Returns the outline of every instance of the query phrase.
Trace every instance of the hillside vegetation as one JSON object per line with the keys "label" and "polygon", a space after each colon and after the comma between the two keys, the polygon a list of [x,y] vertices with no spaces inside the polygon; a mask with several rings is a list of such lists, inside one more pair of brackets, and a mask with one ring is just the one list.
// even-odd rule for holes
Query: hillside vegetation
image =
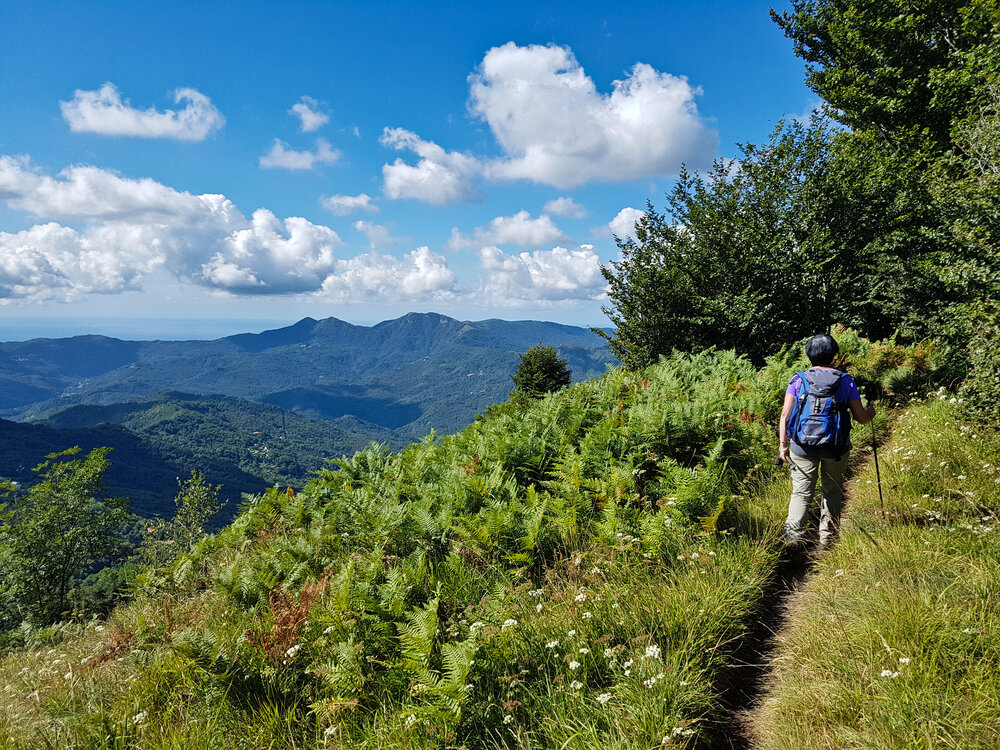
{"label": "hillside vegetation", "polygon": [[431,429],[451,432],[462,428],[487,406],[505,398],[520,354],[539,341],[558,348],[578,381],[600,375],[613,360],[599,336],[589,329],[536,321],[460,321],[434,313],[414,313],[370,327],[352,325],[334,318],[304,319],[291,326],[255,334],[242,334],[211,341],[126,341],[96,336],[0,343],[0,416],[21,420],[41,420],[76,404],[110,405],[150,398],[169,390],[200,396],[225,396],[274,405],[312,418],[334,420],[349,415],[382,428],[398,430],[397,440],[419,439]]}
{"label": "hillside vegetation", "polygon": [[0,420],[0,464],[4,477],[25,484],[33,480],[33,468],[48,454],[76,445],[88,451],[101,446],[111,447],[112,465],[105,478],[109,494],[131,498],[133,512],[145,518],[172,514],[176,478],[197,469],[205,473],[210,483],[223,485],[221,497],[228,502],[218,520],[225,523],[233,518],[242,493],[255,493],[275,485],[300,487],[332,458],[359,450],[375,438],[399,448],[403,443],[386,429],[348,417],[332,421],[313,419],[269,405],[230,397],[202,397],[169,391],[152,398],[107,405],[83,405],[66,408],[40,423],[20,423]]}
{"label": "hillside vegetation", "polygon": [[523,746],[637,747],[710,736],[720,715],[715,682],[728,649],[738,637],[777,559],[780,506],[752,498],[771,472],[773,413],[789,367],[780,359],[760,373],[731,353],[674,358],[640,373],[614,372],[600,381],[574,385],[521,411],[503,407],[454,436],[426,440],[395,455],[374,445],[326,472],[297,494],[273,491],[252,499],[234,523],[167,568],[141,577],[138,600],[103,624],[73,625],[25,634],[32,647],[3,661],[3,729],[12,748],[42,742],[79,747]]}
{"label": "hillside vegetation", "polygon": [[[10,748],[41,741],[77,747],[593,747],[706,746],[727,730],[721,696],[728,657],[743,637],[778,561],[785,498],[768,492],[774,451],[773,422],[796,356],[780,355],[759,371],[735,354],[711,353],[667,359],[641,372],[614,371],[598,381],[577,384],[525,407],[503,404],[459,434],[416,444],[395,455],[376,445],[359,452],[296,493],[273,490],[252,499],[232,524],[169,566],[140,575],[137,600],[107,621],[23,632],[29,648],[2,663],[4,729]],[[884,361],[884,350],[857,342],[864,362]],[[896,361],[917,362],[899,347]]]}
{"label": "hillside vegetation", "polygon": [[398,448],[434,429],[449,433],[467,425],[483,409],[507,396],[519,355],[540,341],[559,347],[577,381],[602,373],[612,358],[598,336],[587,329],[544,322],[499,320],[464,322],[432,313],[409,315],[371,327],[356,326],[331,318],[319,321],[308,318],[285,328],[210,341],[132,342],[96,336],[0,343],[0,414],[23,421],[16,423],[0,420],[0,477],[26,483],[45,456],[78,444],[84,450],[111,446],[113,465],[105,479],[110,493],[131,498],[134,511],[144,517],[170,515],[176,477],[200,470],[229,503],[218,520],[229,521],[242,494],[275,485],[301,487],[329,458],[352,453],[373,440]]}

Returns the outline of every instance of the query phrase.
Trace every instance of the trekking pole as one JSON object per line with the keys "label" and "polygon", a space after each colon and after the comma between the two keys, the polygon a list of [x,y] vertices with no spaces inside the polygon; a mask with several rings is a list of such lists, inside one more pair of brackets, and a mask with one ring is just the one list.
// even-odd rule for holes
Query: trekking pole
{"label": "trekking pole", "polygon": [[872,444],[874,460],[876,472],[878,491],[880,502],[880,508],[883,521],[885,521],[885,511],[881,483],[878,459],[877,450],[876,432],[875,427],[875,420],[873,416],[871,421],[872,427]]}

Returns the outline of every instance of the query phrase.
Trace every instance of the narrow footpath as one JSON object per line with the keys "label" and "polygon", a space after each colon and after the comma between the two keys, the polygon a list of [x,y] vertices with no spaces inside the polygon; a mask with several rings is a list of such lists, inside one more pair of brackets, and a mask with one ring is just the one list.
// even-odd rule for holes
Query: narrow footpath
{"label": "narrow footpath", "polygon": [[[764,591],[757,608],[750,618],[748,632],[732,655],[729,664],[719,677],[717,684],[720,698],[727,720],[716,726],[708,736],[703,746],[712,750],[753,750],[753,745],[748,729],[747,717],[764,697],[776,645],[776,636],[785,625],[794,596],[806,587],[815,566],[814,552],[793,551],[786,549]],[[848,480],[863,471],[872,457],[869,452],[859,457],[847,476]],[[851,505],[851,492],[853,485],[847,481],[842,518],[847,516]],[[888,437],[888,431],[879,437],[883,443]]]}

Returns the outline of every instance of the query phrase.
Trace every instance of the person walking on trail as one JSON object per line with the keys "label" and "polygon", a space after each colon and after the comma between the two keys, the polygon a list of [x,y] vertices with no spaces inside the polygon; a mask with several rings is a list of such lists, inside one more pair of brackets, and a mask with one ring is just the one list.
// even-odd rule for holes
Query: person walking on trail
{"label": "person walking on trail", "polygon": [[851,444],[850,439],[851,417],[863,426],[875,417],[875,407],[870,403],[863,407],[858,387],[851,376],[834,368],[832,364],[840,348],[831,335],[821,334],[811,338],[806,344],[805,352],[812,366],[792,377],[785,394],[779,425],[779,459],[789,464],[792,481],[792,490],[785,530],[786,543],[794,547],[803,545],[807,519],[818,477],[821,485],[819,548],[827,548],[837,534],[843,502],[843,485]]}

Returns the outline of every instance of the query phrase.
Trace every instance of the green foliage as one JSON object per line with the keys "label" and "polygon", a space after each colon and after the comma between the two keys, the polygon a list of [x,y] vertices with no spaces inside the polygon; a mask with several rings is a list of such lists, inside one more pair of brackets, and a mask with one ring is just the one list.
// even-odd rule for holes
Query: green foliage
{"label": "green foliage", "polygon": [[960,395],[967,401],[966,408],[973,416],[1000,424],[1000,304],[995,302],[987,306],[983,305],[977,311],[971,311],[966,320],[972,330],[969,337],[968,354],[969,369],[960,390]]}
{"label": "green foliage", "polygon": [[511,376],[515,386],[515,392],[527,395],[532,398],[538,398],[546,394],[568,386],[571,381],[571,374],[567,367],[567,361],[561,358],[554,347],[539,344],[528,349],[521,357],[515,374]]}
{"label": "green foliage", "polygon": [[[514,728],[502,723],[508,712],[526,729],[533,723],[511,701],[541,709],[547,685],[562,674],[552,716],[573,717],[575,695],[598,695],[615,684],[670,727],[712,714],[711,690],[699,675],[688,690],[678,684],[722,661],[708,646],[735,637],[773,558],[768,541],[736,541],[752,510],[741,499],[770,476],[774,418],[791,368],[780,360],[761,373],[730,351],[668,358],[641,372],[612,371],[602,380],[576,384],[512,410],[486,416],[456,435],[428,438],[395,454],[378,444],[338,461],[299,491],[277,488],[248,498],[235,522],[137,577],[137,600],[113,616],[112,635],[90,653],[110,652],[107,669],[128,668],[161,705],[209,706],[234,739],[266,745],[285,730],[276,717],[263,719],[259,711],[301,715],[298,740],[333,729],[346,745],[515,744]],[[618,667],[600,656],[582,693],[568,685],[582,675],[554,662],[544,642],[571,616],[592,654],[627,645],[613,634],[626,628],[636,643],[677,643],[668,660],[679,669],[670,689],[687,697],[656,707]],[[136,683],[123,682],[88,691],[119,722],[147,710],[151,721],[176,727]],[[694,602],[718,615],[688,628],[683,619]],[[595,601],[603,576],[588,570],[606,567],[616,597]],[[642,737],[665,730],[644,719]],[[587,612],[575,598],[585,577]],[[540,587],[547,592],[544,603],[525,594]],[[624,741],[640,724],[617,729]],[[727,559],[719,568],[709,551]]]}
{"label": "green foliage", "polygon": [[961,119],[995,68],[997,7],[993,1],[943,0],[915,5],[904,0],[793,0],[791,11],[770,14],[794,44],[796,53],[807,63],[806,83],[827,103],[831,115],[855,130],[873,129],[889,139],[925,132],[941,151],[949,146],[953,122]]}
{"label": "green foliage", "polygon": [[98,498],[103,488],[103,476],[109,466],[107,447],[95,449],[83,458],[74,458],[80,448],[73,448],[62,452],[51,454],[34,469],[39,479],[17,496],[12,509],[0,523],[0,550],[5,570],[3,595],[9,618],[46,625],[68,614],[69,596],[73,583],[89,566],[109,559],[123,551],[119,534],[132,518],[126,499]]}
{"label": "green foliage", "polygon": [[827,171],[833,134],[818,122],[808,128],[793,122],[779,125],[765,146],[744,145],[739,161],[718,160],[707,177],[683,171],[667,202],[667,211],[661,215],[651,205],[636,226],[636,238],[618,239],[623,257],[601,269],[609,284],[610,306],[604,310],[617,329],[605,335],[615,356],[632,368],[645,367],[672,350],[696,351],[713,346],[741,351],[758,363],[785,342],[824,329],[838,318],[854,295],[853,280],[842,271],[856,269],[837,244],[828,241],[827,217],[815,211],[816,183]]}
{"label": "green foliage", "polygon": [[162,565],[174,559],[180,554],[189,552],[195,543],[205,536],[205,527],[219,511],[222,505],[218,497],[221,486],[213,486],[207,483],[203,474],[195,469],[187,480],[177,480],[179,490],[174,500],[175,512],[170,520],[158,519],[147,528],[138,552],[139,557],[145,565],[152,566]]}

